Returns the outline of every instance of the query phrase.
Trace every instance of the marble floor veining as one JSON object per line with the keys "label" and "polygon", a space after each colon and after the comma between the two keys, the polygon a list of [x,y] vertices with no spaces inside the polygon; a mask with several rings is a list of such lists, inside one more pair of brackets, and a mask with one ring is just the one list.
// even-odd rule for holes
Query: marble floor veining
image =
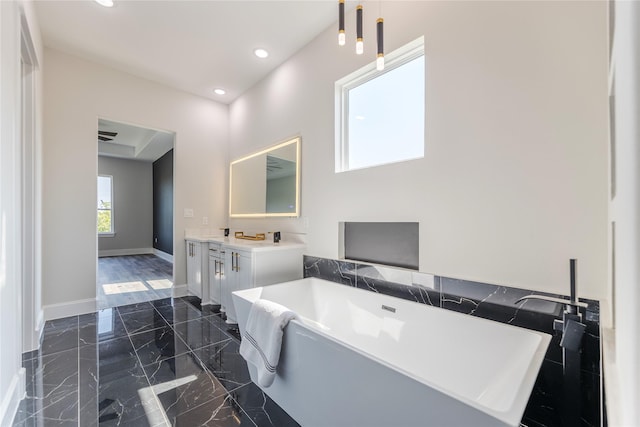
{"label": "marble floor veining", "polygon": [[239,354],[237,331],[229,330],[223,320],[207,306],[198,308],[181,298],[158,300],[104,309],[94,313],[46,322],[41,350],[23,355],[27,378],[27,392],[14,421],[13,427],[58,426],[159,426],[271,426],[280,427],[299,426],[292,418],[251,382],[245,361]]}

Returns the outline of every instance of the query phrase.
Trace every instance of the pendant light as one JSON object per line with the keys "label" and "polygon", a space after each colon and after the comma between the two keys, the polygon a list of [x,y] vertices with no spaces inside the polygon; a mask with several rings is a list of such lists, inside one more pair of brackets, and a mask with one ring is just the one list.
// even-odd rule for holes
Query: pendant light
{"label": "pendant light", "polygon": [[345,28],[344,15],[344,9],[345,7],[344,0],[339,0],[339,14],[338,43],[340,46],[344,46],[346,42]]}
{"label": "pendant light", "polygon": [[364,53],[363,34],[363,9],[362,5],[357,5],[356,16],[356,54],[360,55]]}
{"label": "pendant light", "polygon": [[384,69],[384,51],[383,28],[383,19],[379,18],[376,23],[377,35],[377,51],[376,68],[380,71]]}

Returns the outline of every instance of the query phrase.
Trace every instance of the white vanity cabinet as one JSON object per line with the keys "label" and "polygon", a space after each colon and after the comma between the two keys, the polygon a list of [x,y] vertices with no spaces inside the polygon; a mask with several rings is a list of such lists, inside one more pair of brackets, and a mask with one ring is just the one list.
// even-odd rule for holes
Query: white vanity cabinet
{"label": "white vanity cabinet", "polygon": [[198,296],[202,301],[208,301],[208,288],[203,288],[203,283],[207,283],[206,281],[208,270],[208,255],[207,253],[208,243],[197,239],[186,239],[187,270],[187,285],[189,294]]}
{"label": "white vanity cabinet", "polygon": [[222,283],[225,278],[224,266],[225,264],[225,249],[220,242],[210,242],[208,246],[208,273],[209,300],[211,304],[221,305],[222,289]]}
{"label": "white vanity cabinet", "polygon": [[253,245],[249,244],[225,245],[224,278],[222,282],[222,308],[226,313],[228,323],[235,324],[237,321],[232,299],[231,292],[238,290],[269,285],[303,278],[303,265],[302,261],[304,248],[303,244],[283,243],[278,245],[262,243]]}

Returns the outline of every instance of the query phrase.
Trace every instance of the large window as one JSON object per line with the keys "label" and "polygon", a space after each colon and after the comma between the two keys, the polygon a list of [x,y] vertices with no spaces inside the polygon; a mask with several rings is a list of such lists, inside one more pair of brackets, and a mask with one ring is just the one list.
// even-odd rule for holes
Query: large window
{"label": "large window", "polygon": [[376,70],[375,62],[336,82],[337,127],[336,172],[352,170],[424,157],[425,85],[425,71],[424,40],[421,38],[387,55],[385,69],[381,71]]}
{"label": "large window", "polygon": [[97,209],[97,230],[100,235],[114,235],[113,216],[113,180],[112,176],[104,176],[98,176]]}

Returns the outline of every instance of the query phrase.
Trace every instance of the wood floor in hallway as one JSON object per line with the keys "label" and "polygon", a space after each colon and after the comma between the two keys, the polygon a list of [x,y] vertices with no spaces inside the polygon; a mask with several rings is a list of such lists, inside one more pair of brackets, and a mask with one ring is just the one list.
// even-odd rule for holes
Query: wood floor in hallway
{"label": "wood floor in hallway", "polygon": [[98,309],[113,307],[166,298],[172,296],[173,277],[173,264],[170,262],[151,254],[140,255],[101,257],[98,261],[98,270],[97,289]]}

